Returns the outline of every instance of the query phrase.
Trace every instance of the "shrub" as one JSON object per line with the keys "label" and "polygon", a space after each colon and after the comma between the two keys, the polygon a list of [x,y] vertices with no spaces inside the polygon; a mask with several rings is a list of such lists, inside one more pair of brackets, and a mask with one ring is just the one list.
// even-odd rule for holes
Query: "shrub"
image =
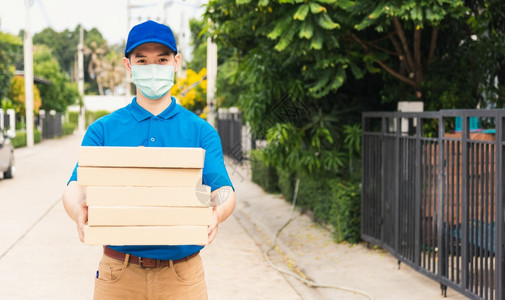
{"label": "shrub", "polygon": [[79,113],[75,111],[69,111],[68,114],[68,119],[69,123],[78,124],[78,121]]}
{"label": "shrub", "polygon": [[352,243],[356,243],[360,241],[361,219],[361,193],[359,181],[355,182],[336,177],[330,178],[326,178],[319,176],[310,176],[303,173],[294,174],[277,168],[279,186],[281,193],[286,197],[287,201],[292,201],[296,179],[297,176],[300,180],[297,198],[297,206],[302,208],[303,211],[312,211],[314,221],[324,225],[331,225],[333,234],[335,241],[340,242],[346,241]]}
{"label": "shrub", "polygon": [[361,229],[361,188],[359,182],[350,182],[339,179],[332,180],[330,185],[332,204],[329,213],[330,217],[328,222],[334,226],[334,235],[337,242],[346,241],[353,243],[359,242]]}
{"label": "shrub", "polygon": [[278,187],[281,194],[285,196],[287,202],[288,201],[292,201],[293,199],[294,189],[296,180],[295,178],[295,174],[291,172],[284,170],[280,168],[277,168],[276,171],[278,175]]}
{"label": "shrub", "polygon": [[75,123],[64,123],[62,127],[62,135],[69,135],[73,134],[73,133],[77,126]]}
{"label": "shrub", "polygon": [[275,168],[266,165],[263,155],[261,150],[251,150],[250,152],[252,179],[252,181],[256,183],[262,187],[266,192],[272,193],[279,192],[278,183],[278,177]]}
{"label": "shrub", "polygon": [[[16,131],[16,137],[11,140],[14,147],[14,148],[18,148],[25,147],[27,144],[27,135],[25,131]],[[41,131],[37,130],[34,130],[34,143],[36,144],[40,142],[41,140]]]}
{"label": "shrub", "polygon": [[326,223],[328,214],[327,207],[327,203],[325,203],[329,201],[329,189],[327,188],[326,179],[316,176],[309,176],[302,173],[298,173],[298,177],[300,180],[298,191],[297,201],[297,205],[301,207],[304,210],[309,210],[313,212],[315,221],[322,223]]}
{"label": "shrub", "polygon": [[86,128],[92,123],[98,119],[106,115],[110,114],[110,112],[105,110],[100,110],[98,111],[86,111],[85,120],[86,118]]}

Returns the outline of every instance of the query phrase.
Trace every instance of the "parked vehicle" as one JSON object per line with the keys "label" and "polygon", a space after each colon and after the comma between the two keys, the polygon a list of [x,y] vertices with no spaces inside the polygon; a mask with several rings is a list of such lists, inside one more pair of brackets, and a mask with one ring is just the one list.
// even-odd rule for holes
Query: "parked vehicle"
{"label": "parked vehicle", "polygon": [[0,174],[3,174],[3,179],[13,178],[14,176],[15,169],[14,148],[11,139],[15,137],[15,132],[11,130],[4,131],[4,130],[0,128]]}

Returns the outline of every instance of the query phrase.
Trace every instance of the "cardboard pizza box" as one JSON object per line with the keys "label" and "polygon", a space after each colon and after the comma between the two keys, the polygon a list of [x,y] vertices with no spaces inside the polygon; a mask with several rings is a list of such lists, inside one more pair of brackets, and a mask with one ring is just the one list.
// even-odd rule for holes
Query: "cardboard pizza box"
{"label": "cardboard pizza box", "polygon": [[196,187],[202,185],[202,169],[190,168],[192,169],[158,168],[128,168],[106,167],[78,167],[77,172],[78,184],[82,186],[142,186],[181,187]]}
{"label": "cardboard pizza box", "polygon": [[158,168],[203,168],[205,155],[205,150],[201,148],[177,147],[121,147],[99,146],[80,146],[78,154],[78,158],[79,166],[108,167],[135,167]]}
{"label": "cardboard pizza box", "polygon": [[88,226],[135,226],[166,225],[210,225],[212,221],[212,208],[208,207],[137,207],[115,206],[111,207],[95,206],[88,206]]}
{"label": "cardboard pizza box", "polygon": [[156,207],[171,206],[206,207],[210,205],[210,198],[211,194],[209,186],[202,185],[197,187],[118,187],[88,186],[86,189],[86,200],[88,206],[135,206],[139,207],[150,206]]}
{"label": "cardboard pizza box", "polygon": [[143,226],[97,227],[85,226],[84,231],[84,243],[88,245],[206,245],[208,242],[208,226]]}

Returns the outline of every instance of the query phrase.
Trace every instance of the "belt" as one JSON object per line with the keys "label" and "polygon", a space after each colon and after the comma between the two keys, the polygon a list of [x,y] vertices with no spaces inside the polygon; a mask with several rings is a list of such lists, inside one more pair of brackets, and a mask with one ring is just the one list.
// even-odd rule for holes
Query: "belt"
{"label": "belt", "polygon": [[[139,257],[131,254],[129,258],[129,263],[137,264],[142,268],[155,268],[169,266],[171,261],[175,264],[187,261],[194,257],[198,255],[200,251],[183,258],[175,260],[164,260],[155,259]],[[106,246],[104,248],[104,255],[119,260],[124,261],[127,254],[115,250]]]}

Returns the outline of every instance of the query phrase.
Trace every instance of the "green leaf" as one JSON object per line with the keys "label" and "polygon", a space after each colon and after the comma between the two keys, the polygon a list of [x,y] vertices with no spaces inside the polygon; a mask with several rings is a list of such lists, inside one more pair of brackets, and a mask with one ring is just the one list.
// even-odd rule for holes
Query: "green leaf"
{"label": "green leaf", "polygon": [[386,10],[386,4],[380,4],[382,5],[378,5],[370,15],[368,15],[368,18],[371,19],[378,19]]}
{"label": "green leaf", "polygon": [[340,25],[337,23],[333,22],[333,21],[328,14],[323,14],[318,17],[317,21],[320,27],[321,27],[328,30],[332,30],[338,28],[340,28]]}
{"label": "green leaf", "polygon": [[268,5],[269,4],[269,0],[261,0],[258,2],[258,6],[263,6],[263,7]]}
{"label": "green leaf", "polygon": [[320,90],[327,85],[330,80],[330,72],[329,70],[326,70],[322,71],[318,79],[315,83],[309,90],[309,92],[314,93],[315,93],[319,90]]}
{"label": "green leaf", "polygon": [[351,71],[356,79],[362,79],[364,75],[363,71],[351,60],[350,59],[349,63]]}
{"label": "green leaf", "polygon": [[323,38],[321,34],[318,34],[317,31],[312,40],[310,46],[311,49],[318,50],[322,49],[323,43]]}
{"label": "green leaf", "polygon": [[[355,1],[347,0],[341,0],[337,2],[338,7],[342,8],[342,9],[346,10],[351,7],[355,5]],[[325,2],[323,1],[319,1],[323,3]]]}
{"label": "green leaf", "polygon": [[305,19],[307,15],[309,10],[309,5],[307,4],[306,4],[299,6],[299,7],[293,16],[293,19],[302,21],[305,20]]}
{"label": "green leaf", "polygon": [[275,27],[267,36],[269,38],[274,40],[278,38],[284,33],[291,23],[292,19],[288,16],[283,19],[284,20],[279,21]]}
{"label": "green leaf", "polygon": [[278,51],[283,51],[291,42],[295,33],[296,33],[297,27],[295,26],[291,26],[285,34],[276,45],[275,48]]}
{"label": "green leaf", "polygon": [[310,10],[312,14],[317,14],[322,12],[326,12],[327,11],[326,8],[314,2],[310,2]]}
{"label": "green leaf", "polygon": [[249,4],[251,1],[252,0],[236,0],[236,4],[239,5]]}
{"label": "green leaf", "polygon": [[314,29],[313,24],[312,22],[306,21],[302,24],[299,34],[299,38],[303,38],[310,39],[312,38]]}
{"label": "green leaf", "polygon": [[336,90],[342,86],[346,79],[346,74],[344,69],[340,67],[331,85],[331,89]]}
{"label": "green leaf", "polygon": [[418,6],[417,6],[413,8],[410,13],[412,20],[417,21],[422,21],[423,19],[422,13],[422,9]]}

